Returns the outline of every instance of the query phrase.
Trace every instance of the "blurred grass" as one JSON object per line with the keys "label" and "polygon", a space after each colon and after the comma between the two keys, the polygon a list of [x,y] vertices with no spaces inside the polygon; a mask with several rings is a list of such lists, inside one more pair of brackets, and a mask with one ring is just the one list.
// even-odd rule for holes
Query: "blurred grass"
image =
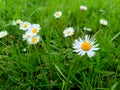
{"label": "blurred grass", "polygon": [[[119,0],[0,0],[0,30],[7,30],[10,34],[6,37],[0,39],[0,89],[3,90],[57,90],[74,90],[72,89],[81,90],[112,90],[110,89],[117,90],[120,86],[120,85],[115,83],[120,82],[120,41],[120,36],[116,34],[120,32],[119,28],[120,20],[120,12],[119,7],[120,3]],[[100,45],[100,49],[92,59],[91,59],[86,56],[82,57],[78,55],[72,51],[72,44],[74,40],[81,36],[87,34],[93,35],[96,34],[97,41]],[[30,46],[26,44],[27,43],[22,41],[22,36],[23,32],[19,28],[18,26],[11,26],[11,22],[16,19],[20,19],[24,21],[28,21],[32,23],[36,23],[40,24],[42,29],[39,33],[43,40],[43,43],[41,42],[34,46]],[[63,36],[63,31],[67,26],[71,26],[75,29],[75,33],[70,39],[69,37],[65,38]],[[59,10],[63,12],[62,18],[56,20],[53,16],[55,12]],[[100,25],[98,21],[103,18],[108,20],[108,26],[105,27]],[[88,10],[84,12],[80,11],[79,6],[82,5],[86,5],[88,8]],[[85,26],[92,28],[92,32],[86,32],[81,29]],[[25,47],[27,50],[25,53],[23,50]],[[117,35],[118,37],[112,38]],[[97,32],[100,30],[99,34]]]}

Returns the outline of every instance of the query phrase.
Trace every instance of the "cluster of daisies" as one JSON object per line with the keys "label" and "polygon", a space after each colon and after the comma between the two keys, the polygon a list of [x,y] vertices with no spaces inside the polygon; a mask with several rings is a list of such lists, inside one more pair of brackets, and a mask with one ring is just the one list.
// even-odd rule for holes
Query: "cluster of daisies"
{"label": "cluster of daisies", "polygon": [[29,43],[27,44],[37,44],[40,40],[40,36],[38,35],[38,31],[39,32],[41,28],[39,24],[32,24],[29,22],[24,22],[20,20],[15,20],[17,21],[13,21],[12,24],[13,25],[19,25],[19,29],[25,31],[25,32],[22,36],[23,40],[25,40]]}
{"label": "cluster of daisies", "polygon": [[[85,35],[85,37],[80,38],[79,36],[79,39],[75,40],[73,44],[74,52],[79,53],[77,54],[82,56],[86,54],[86,52],[88,56],[91,57],[95,55],[95,52],[93,52],[97,50],[100,48],[96,48],[100,45],[98,44],[95,45],[96,41],[95,38],[92,37],[91,39],[89,35]],[[74,33],[74,29],[71,27],[67,27],[69,28],[66,28],[63,32],[64,37],[72,36]]]}
{"label": "cluster of daisies", "polygon": [[[80,37],[74,41],[73,46],[74,51],[73,49],[73,51],[77,53],[82,56],[86,54],[89,56],[87,57],[91,57],[95,55],[95,51],[99,49],[99,47],[98,49],[99,44],[96,44],[96,39],[92,37],[88,36],[90,35],[85,35],[84,37]],[[37,44],[40,40],[40,36],[38,34],[41,29],[40,25],[38,24],[32,24],[29,22],[24,22],[20,20],[16,20],[12,22],[12,25],[19,25],[19,29],[25,31],[23,35],[22,36],[23,40],[26,40],[28,44]],[[73,27],[70,27],[66,28],[63,32],[63,36],[65,37],[72,36],[74,34],[74,30],[75,31]],[[62,12],[60,11],[58,11],[54,13],[54,17],[57,19],[61,17],[62,16]],[[1,31],[0,34],[0,38],[4,37],[9,34],[8,33],[7,31]],[[108,23],[108,21],[103,19],[100,19],[100,24],[103,25],[107,25]],[[81,7],[80,5],[80,10],[85,11],[89,9],[86,6],[82,5]],[[84,26],[83,30],[90,31],[93,29],[85,27]]]}
{"label": "cluster of daisies", "polygon": [[[96,39],[92,37],[88,36],[90,35],[85,35],[85,36],[81,38],[82,37],[80,37],[74,41],[73,46],[74,52],[79,53],[77,54],[82,56],[86,54],[89,56],[87,57],[91,57],[95,55],[95,51],[99,49],[99,47],[98,49],[99,44],[96,44]],[[63,32],[64,37],[72,36],[74,33],[74,28],[73,27],[70,27],[66,28]],[[62,12],[61,11],[57,11],[56,13],[55,11],[54,17],[56,18],[60,18],[62,16]],[[104,19],[100,19],[100,24],[103,25],[107,25],[108,23],[108,21]],[[86,6],[82,5],[81,7],[80,5],[80,10],[86,11],[88,8]],[[90,31],[93,29],[85,27],[84,26],[83,30]]]}

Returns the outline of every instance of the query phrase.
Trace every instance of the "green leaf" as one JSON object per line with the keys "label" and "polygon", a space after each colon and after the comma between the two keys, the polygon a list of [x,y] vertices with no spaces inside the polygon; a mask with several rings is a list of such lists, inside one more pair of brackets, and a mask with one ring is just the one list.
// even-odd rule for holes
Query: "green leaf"
{"label": "green leaf", "polygon": [[117,87],[118,82],[116,82],[111,88],[111,90],[115,90],[116,85]]}
{"label": "green leaf", "polygon": [[116,72],[110,71],[98,71],[104,76],[109,76],[114,74]]}

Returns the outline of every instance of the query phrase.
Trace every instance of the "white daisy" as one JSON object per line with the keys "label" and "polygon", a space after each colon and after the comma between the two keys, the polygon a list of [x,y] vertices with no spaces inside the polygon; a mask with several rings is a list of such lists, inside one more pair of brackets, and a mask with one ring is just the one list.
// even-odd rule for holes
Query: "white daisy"
{"label": "white daisy", "polygon": [[66,28],[63,32],[63,33],[65,37],[70,36],[74,34],[74,29],[71,27]]}
{"label": "white daisy", "polygon": [[26,31],[25,34],[22,35],[23,40],[26,40],[32,36],[34,35],[28,31]]}
{"label": "white daisy", "polygon": [[12,25],[16,25],[16,21],[14,21],[13,20]]}
{"label": "white daisy", "polygon": [[25,48],[23,48],[23,51],[26,52],[28,50]]}
{"label": "white daisy", "polygon": [[28,32],[33,34],[34,35],[35,35],[39,32],[41,28],[39,24],[34,24],[30,26],[32,27],[30,28],[29,28]]}
{"label": "white daisy", "polygon": [[24,22],[20,24],[20,29],[23,30],[28,30],[31,26],[32,25],[28,22]]}
{"label": "white daisy", "polygon": [[100,19],[100,24],[104,25],[108,25],[108,21],[103,19]]}
{"label": "white daisy", "polygon": [[13,25],[21,24],[22,22],[22,21],[18,19],[18,20],[12,22],[12,26]]}
{"label": "white daisy", "polygon": [[93,29],[85,27],[82,29],[86,31],[91,31]]}
{"label": "white daisy", "polygon": [[86,11],[87,10],[87,6],[85,6],[81,5],[80,8],[82,10]]}
{"label": "white daisy", "polygon": [[29,45],[30,44],[37,44],[39,42],[40,38],[40,36],[36,35],[34,36],[32,36],[27,39]]}
{"label": "white daisy", "polygon": [[4,37],[9,34],[8,33],[7,31],[1,31],[0,34],[0,38]]}
{"label": "white daisy", "polygon": [[82,56],[85,55],[87,52],[88,57],[91,57],[95,55],[95,52],[93,52],[97,50],[100,49],[96,47],[100,44],[96,44],[95,46],[96,40],[94,38],[90,38],[90,36],[86,35],[85,34],[85,38],[80,38],[80,36],[78,40],[75,40],[74,44],[73,42],[73,47],[75,50],[73,51],[79,53],[77,54]]}
{"label": "white daisy", "polygon": [[54,17],[56,18],[60,18],[62,16],[62,12],[60,11],[58,11],[54,13]]}

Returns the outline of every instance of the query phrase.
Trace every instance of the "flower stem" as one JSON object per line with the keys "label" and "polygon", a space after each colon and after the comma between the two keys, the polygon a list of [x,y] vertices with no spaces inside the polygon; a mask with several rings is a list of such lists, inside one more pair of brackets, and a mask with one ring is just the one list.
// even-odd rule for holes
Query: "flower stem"
{"label": "flower stem", "polygon": [[38,50],[36,46],[34,45],[38,58],[38,61],[41,66],[41,63]]}
{"label": "flower stem", "polygon": [[46,52],[47,54],[48,52],[48,50],[46,46],[44,41],[43,41],[41,37],[42,45],[44,48]]}
{"label": "flower stem", "polygon": [[63,90],[68,90],[68,83],[72,72],[76,61],[78,59],[74,60],[71,67],[70,68],[67,78],[65,83],[66,85],[65,84],[65,89]]}

